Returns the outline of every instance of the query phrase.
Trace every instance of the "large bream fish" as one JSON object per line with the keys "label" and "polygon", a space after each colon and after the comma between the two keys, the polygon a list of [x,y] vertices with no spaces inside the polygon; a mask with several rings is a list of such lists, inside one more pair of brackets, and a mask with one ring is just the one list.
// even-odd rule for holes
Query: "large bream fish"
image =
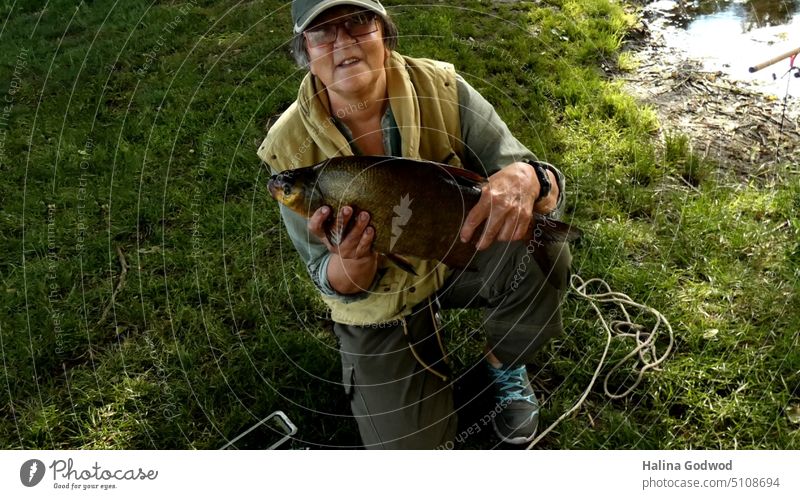
{"label": "large bream fish", "polygon": [[[347,156],[332,158],[312,166],[284,171],[271,177],[268,186],[270,194],[274,199],[308,219],[323,204],[333,208],[328,229],[330,235],[335,214],[346,205],[353,207],[352,226],[359,211],[365,210],[371,215],[370,223],[375,229],[374,250],[385,255],[402,268],[413,273],[413,269],[401,255],[440,261],[453,268],[470,268],[476,251],[475,246],[483,231],[482,224],[474,233],[473,241],[462,243],[459,236],[465,217],[481,197],[481,187],[488,180],[471,171],[433,162],[381,156]],[[558,242],[570,242],[580,237],[581,231],[565,223],[536,214],[529,225],[529,247],[535,248]],[[542,251],[534,251],[534,258],[545,272],[550,271]]]}

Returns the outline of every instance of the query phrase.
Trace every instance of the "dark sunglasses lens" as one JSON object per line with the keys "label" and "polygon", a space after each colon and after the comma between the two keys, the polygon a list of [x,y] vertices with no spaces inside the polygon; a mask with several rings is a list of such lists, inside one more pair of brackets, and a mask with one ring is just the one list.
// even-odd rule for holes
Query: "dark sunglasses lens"
{"label": "dark sunglasses lens", "polygon": [[342,25],[350,36],[363,36],[379,30],[375,21],[375,16],[366,14],[356,14],[339,23],[334,23],[322,25],[304,32],[307,40],[310,46],[314,47],[331,43],[336,39],[339,25]]}
{"label": "dark sunglasses lens", "polygon": [[351,36],[359,36],[368,34],[377,31],[377,26],[374,21],[374,17],[363,15],[355,16],[347,21],[345,24],[346,29]]}
{"label": "dark sunglasses lens", "polygon": [[332,42],[335,38],[336,34],[335,26],[327,26],[305,31],[306,38],[310,46],[314,47]]}

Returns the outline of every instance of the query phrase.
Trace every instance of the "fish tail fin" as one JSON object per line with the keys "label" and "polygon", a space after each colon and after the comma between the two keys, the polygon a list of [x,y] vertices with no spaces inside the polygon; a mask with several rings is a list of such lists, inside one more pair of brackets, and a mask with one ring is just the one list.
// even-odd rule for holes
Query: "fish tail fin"
{"label": "fish tail fin", "polygon": [[552,243],[571,243],[581,238],[583,234],[581,230],[569,224],[541,215],[537,213],[529,228],[529,234],[531,239],[543,244]]}

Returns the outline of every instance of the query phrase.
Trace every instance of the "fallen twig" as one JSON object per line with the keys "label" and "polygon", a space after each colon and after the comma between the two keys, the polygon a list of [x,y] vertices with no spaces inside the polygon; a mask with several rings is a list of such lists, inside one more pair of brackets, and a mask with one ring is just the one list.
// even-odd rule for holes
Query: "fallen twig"
{"label": "fallen twig", "polygon": [[702,195],[702,193],[698,188],[693,185],[680,175],[677,176],[678,180],[679,179],[686,185],[697,193]]}
{"label": "fallen twig", "polygon": [[115,302],[117,295],[124,285],[125,283],[128,266],[127,262],[121,248],[117,247],[116,249],[121,268],[119,279],[113,292],[110,300],[96,324],[98,326],[104,323],[108,313]]}

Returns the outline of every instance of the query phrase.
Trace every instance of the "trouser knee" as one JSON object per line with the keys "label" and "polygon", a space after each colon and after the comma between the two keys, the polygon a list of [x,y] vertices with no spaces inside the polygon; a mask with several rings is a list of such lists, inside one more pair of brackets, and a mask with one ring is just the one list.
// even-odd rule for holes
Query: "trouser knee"
{"label": "trouser knee", "polygon": [[571,259],[568,245],[562,244],[534,247],[529,243],[525,245],[519,244],[512,248],[507,263],[512,270],[502,285],[502,292],[495,297],[491,307],[487,309],[486,326],[488,340],[494,354],[504,363],[530,362],[536,352],[554,337],[563,333],[560,305],[568,288]]}
{"label": "trouser knee", "polygon": [[408,317],[404,328],[401,320],[398,327],[378,329],[335,324],[334,329],[341,344],[343,384],[364,445],[367,449],[433,449],[452,439],[455,433],[456,419],[449,380],[437,374],[441,369],[425,369],[409,346],[405,330],[425,329],[429,323],[423,314]]}

